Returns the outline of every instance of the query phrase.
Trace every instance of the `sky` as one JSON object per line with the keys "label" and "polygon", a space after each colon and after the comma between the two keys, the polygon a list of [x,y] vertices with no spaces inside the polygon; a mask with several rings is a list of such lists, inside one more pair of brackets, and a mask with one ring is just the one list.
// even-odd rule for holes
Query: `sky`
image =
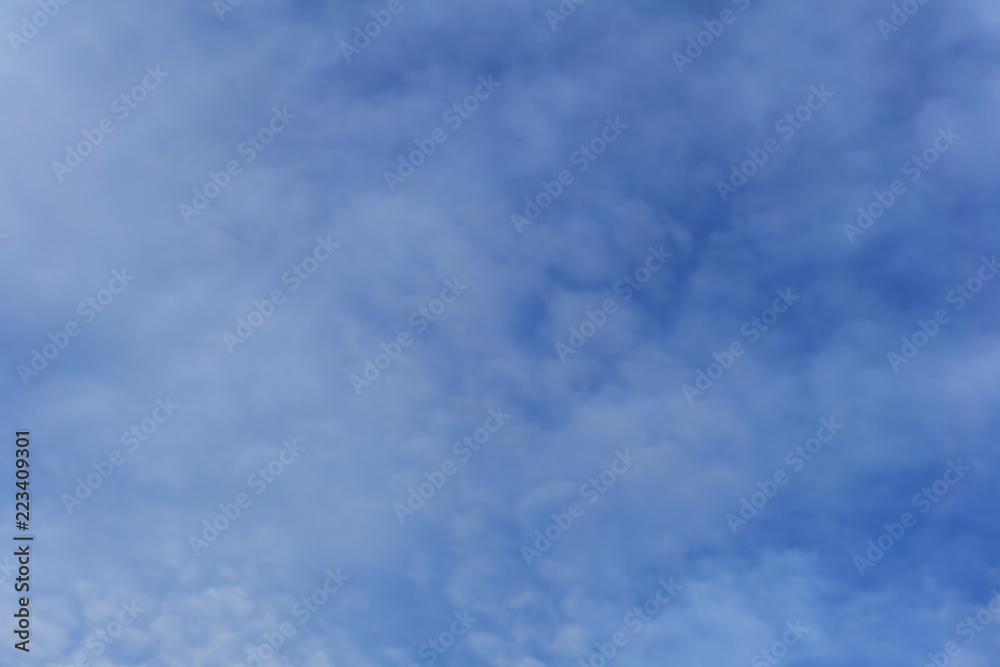
{"label": "sky", "polygon": [[[1000,645],[1000,519],[995,515],[1000,354],[996,156],[1000,150],[1000,10],[994,2],[562,1],[379,0],[357,3],[197,0],[106,5],[87,0],[14,0],[0,9],[4,218],[0,222],[4,367],[0,387],[9,451],[2,460],[11,537],[30,533],[30,653],[15,647],[17,557],[0,557],[5,666],[293,667],[775,665],[798,667],[991,665]],[[15,433],[29,431],[31,527],[15,529]]]}

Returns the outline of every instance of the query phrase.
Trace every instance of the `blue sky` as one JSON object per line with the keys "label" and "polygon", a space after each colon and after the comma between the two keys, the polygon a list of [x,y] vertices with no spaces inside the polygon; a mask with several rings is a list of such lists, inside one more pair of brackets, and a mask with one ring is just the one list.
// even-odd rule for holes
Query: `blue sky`
{"label": "blue sky", "polygon": [[[604,2],[560,3],[347,3],[246,1],[224,13],[209,0],[107,6],[75,0],[22,34],[40,4],[18,0],[1,10],[6,215],[0,224],[4,307],[2,392],[8,431],[32,430],[32,654],[5,647],[0,664],[239,666],[279,634],[263,664],[307,667],[649,665],[925,666],[936,653],[964,667],[989,666],[1000,639],[988,605],[1000,589],[995,512],[1000,351],[996,168],[1000,9],[986,0],[910,3],[905,24],[890,3]],[[873,217],[858,228],[859,206]]]}

